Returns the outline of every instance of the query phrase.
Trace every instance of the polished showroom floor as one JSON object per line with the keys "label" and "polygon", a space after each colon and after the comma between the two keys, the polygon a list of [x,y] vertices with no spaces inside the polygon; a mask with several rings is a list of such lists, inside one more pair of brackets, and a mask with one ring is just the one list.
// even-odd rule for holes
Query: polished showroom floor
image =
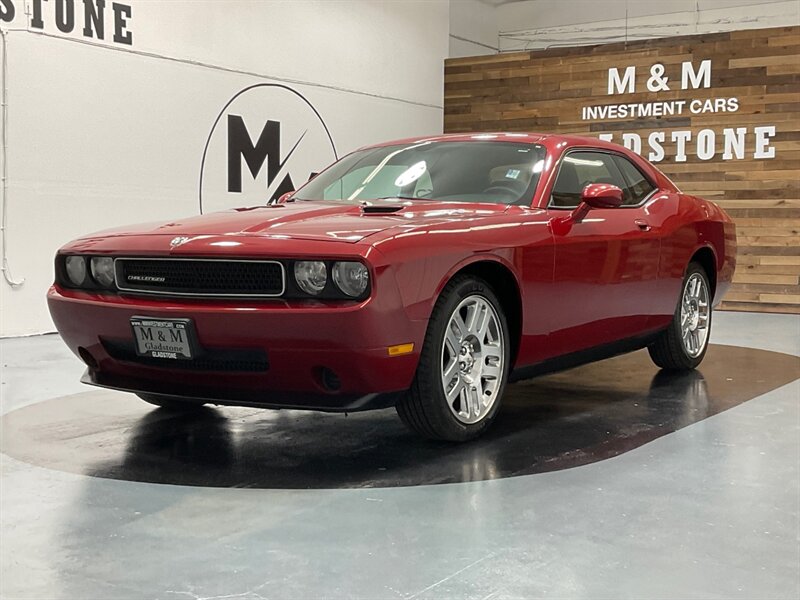
{"label": "polished showroom floor", "polygon": [[659,373],[643,351],[509,387],[499,419],[487,437],[467,445],[434,444],[407,434],[391,410],[345,416],[232,408],[202,410],[199,414],[176,416],[153,410],[132,396],[80,386],[81,365],[54,336],[0,340],[2,359],[0,594],[3,598],[475,598],[798,598],[800,587],[800,316],[716,313],[710,352],[698,373],[675,377]]}

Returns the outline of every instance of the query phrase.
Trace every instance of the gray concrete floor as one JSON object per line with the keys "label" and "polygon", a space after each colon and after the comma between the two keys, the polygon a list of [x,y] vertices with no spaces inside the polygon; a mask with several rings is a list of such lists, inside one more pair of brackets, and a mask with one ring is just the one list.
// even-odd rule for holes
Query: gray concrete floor
{"label": "gray concrete floor", "polygon": [[[610,459],[562,471],[481,482],[382,489],[318,490],[229,489],[147,484],[91,477],[39,468],[0,454],[0,595],[4,598],[415,598],[800,598],[800,380],[792,383]],[[77,381],[83,369],[56,336],[0,340],[2,367],[2,414],[41,401],[86,391]],[[800,316],[717,313],[711,341],[800,355]]]}

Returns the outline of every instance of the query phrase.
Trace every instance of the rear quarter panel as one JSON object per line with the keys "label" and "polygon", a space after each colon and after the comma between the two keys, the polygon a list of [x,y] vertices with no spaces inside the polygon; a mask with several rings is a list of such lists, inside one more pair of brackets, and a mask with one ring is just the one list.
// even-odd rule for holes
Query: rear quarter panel
{"label": "rear quarter panel", "polygon": [[670,195],[672,206],[668,209],[671,214],[663,223],[663,233],[659,271],[660,289],[657,298],[656,314],[663,324],[668,323],[676,308],[683,278],[690,260],[700,249],[707,248],[713,253],[715,268],[715,286],[714,305],[718,304],[729,287],[736,265],[736,238],[735,225],[723,210],[714,204],[701,198],[679,193]]}

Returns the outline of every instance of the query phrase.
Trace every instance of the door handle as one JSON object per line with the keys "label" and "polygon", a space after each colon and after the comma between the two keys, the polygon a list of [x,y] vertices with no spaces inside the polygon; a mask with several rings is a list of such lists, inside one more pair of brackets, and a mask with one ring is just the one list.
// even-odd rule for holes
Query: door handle
{"label": "door handle", "polygon": [[649,223],[643,219],[636,219],[634,222],[638,227],[640,230],[645,231],[649,231],[653,228],[649,225]]}

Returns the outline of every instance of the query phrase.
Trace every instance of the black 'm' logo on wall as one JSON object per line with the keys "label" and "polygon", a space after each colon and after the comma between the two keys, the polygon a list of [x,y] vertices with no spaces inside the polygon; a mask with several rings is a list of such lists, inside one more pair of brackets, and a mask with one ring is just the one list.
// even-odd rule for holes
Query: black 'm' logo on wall
{"label": "black 'm' logo on wall", "polygon": [[207,207],[213,210],[226,210],[246,202],[271,202],[303,183],[310,174],[336,161],[338,157],[332,136],[319,111],[300,92],[280,83],[263,82],[250,85],[238,91],[224,104],[214,120],[204,146],[200,164],[198,192],[198,202],[200,214]]}
{"label": "black 'm' logo on wall", "polygon": [[[255,145],[241,116],[229,114],[228,119],[228,192],[242,192],[242,159],[243,157],[253,178],[256,178],[266,162],[267,174],[267,189],[271,188],[273,182],[278,176],[305,134],[305,131],[282,160],[280,156],[281,146],[280,135],[281,125],[279,121],[267,120]],[[280,183],[274,191],[270,200],[274,200],[284,193],[295,190],[290,173],[286,173]]]}

